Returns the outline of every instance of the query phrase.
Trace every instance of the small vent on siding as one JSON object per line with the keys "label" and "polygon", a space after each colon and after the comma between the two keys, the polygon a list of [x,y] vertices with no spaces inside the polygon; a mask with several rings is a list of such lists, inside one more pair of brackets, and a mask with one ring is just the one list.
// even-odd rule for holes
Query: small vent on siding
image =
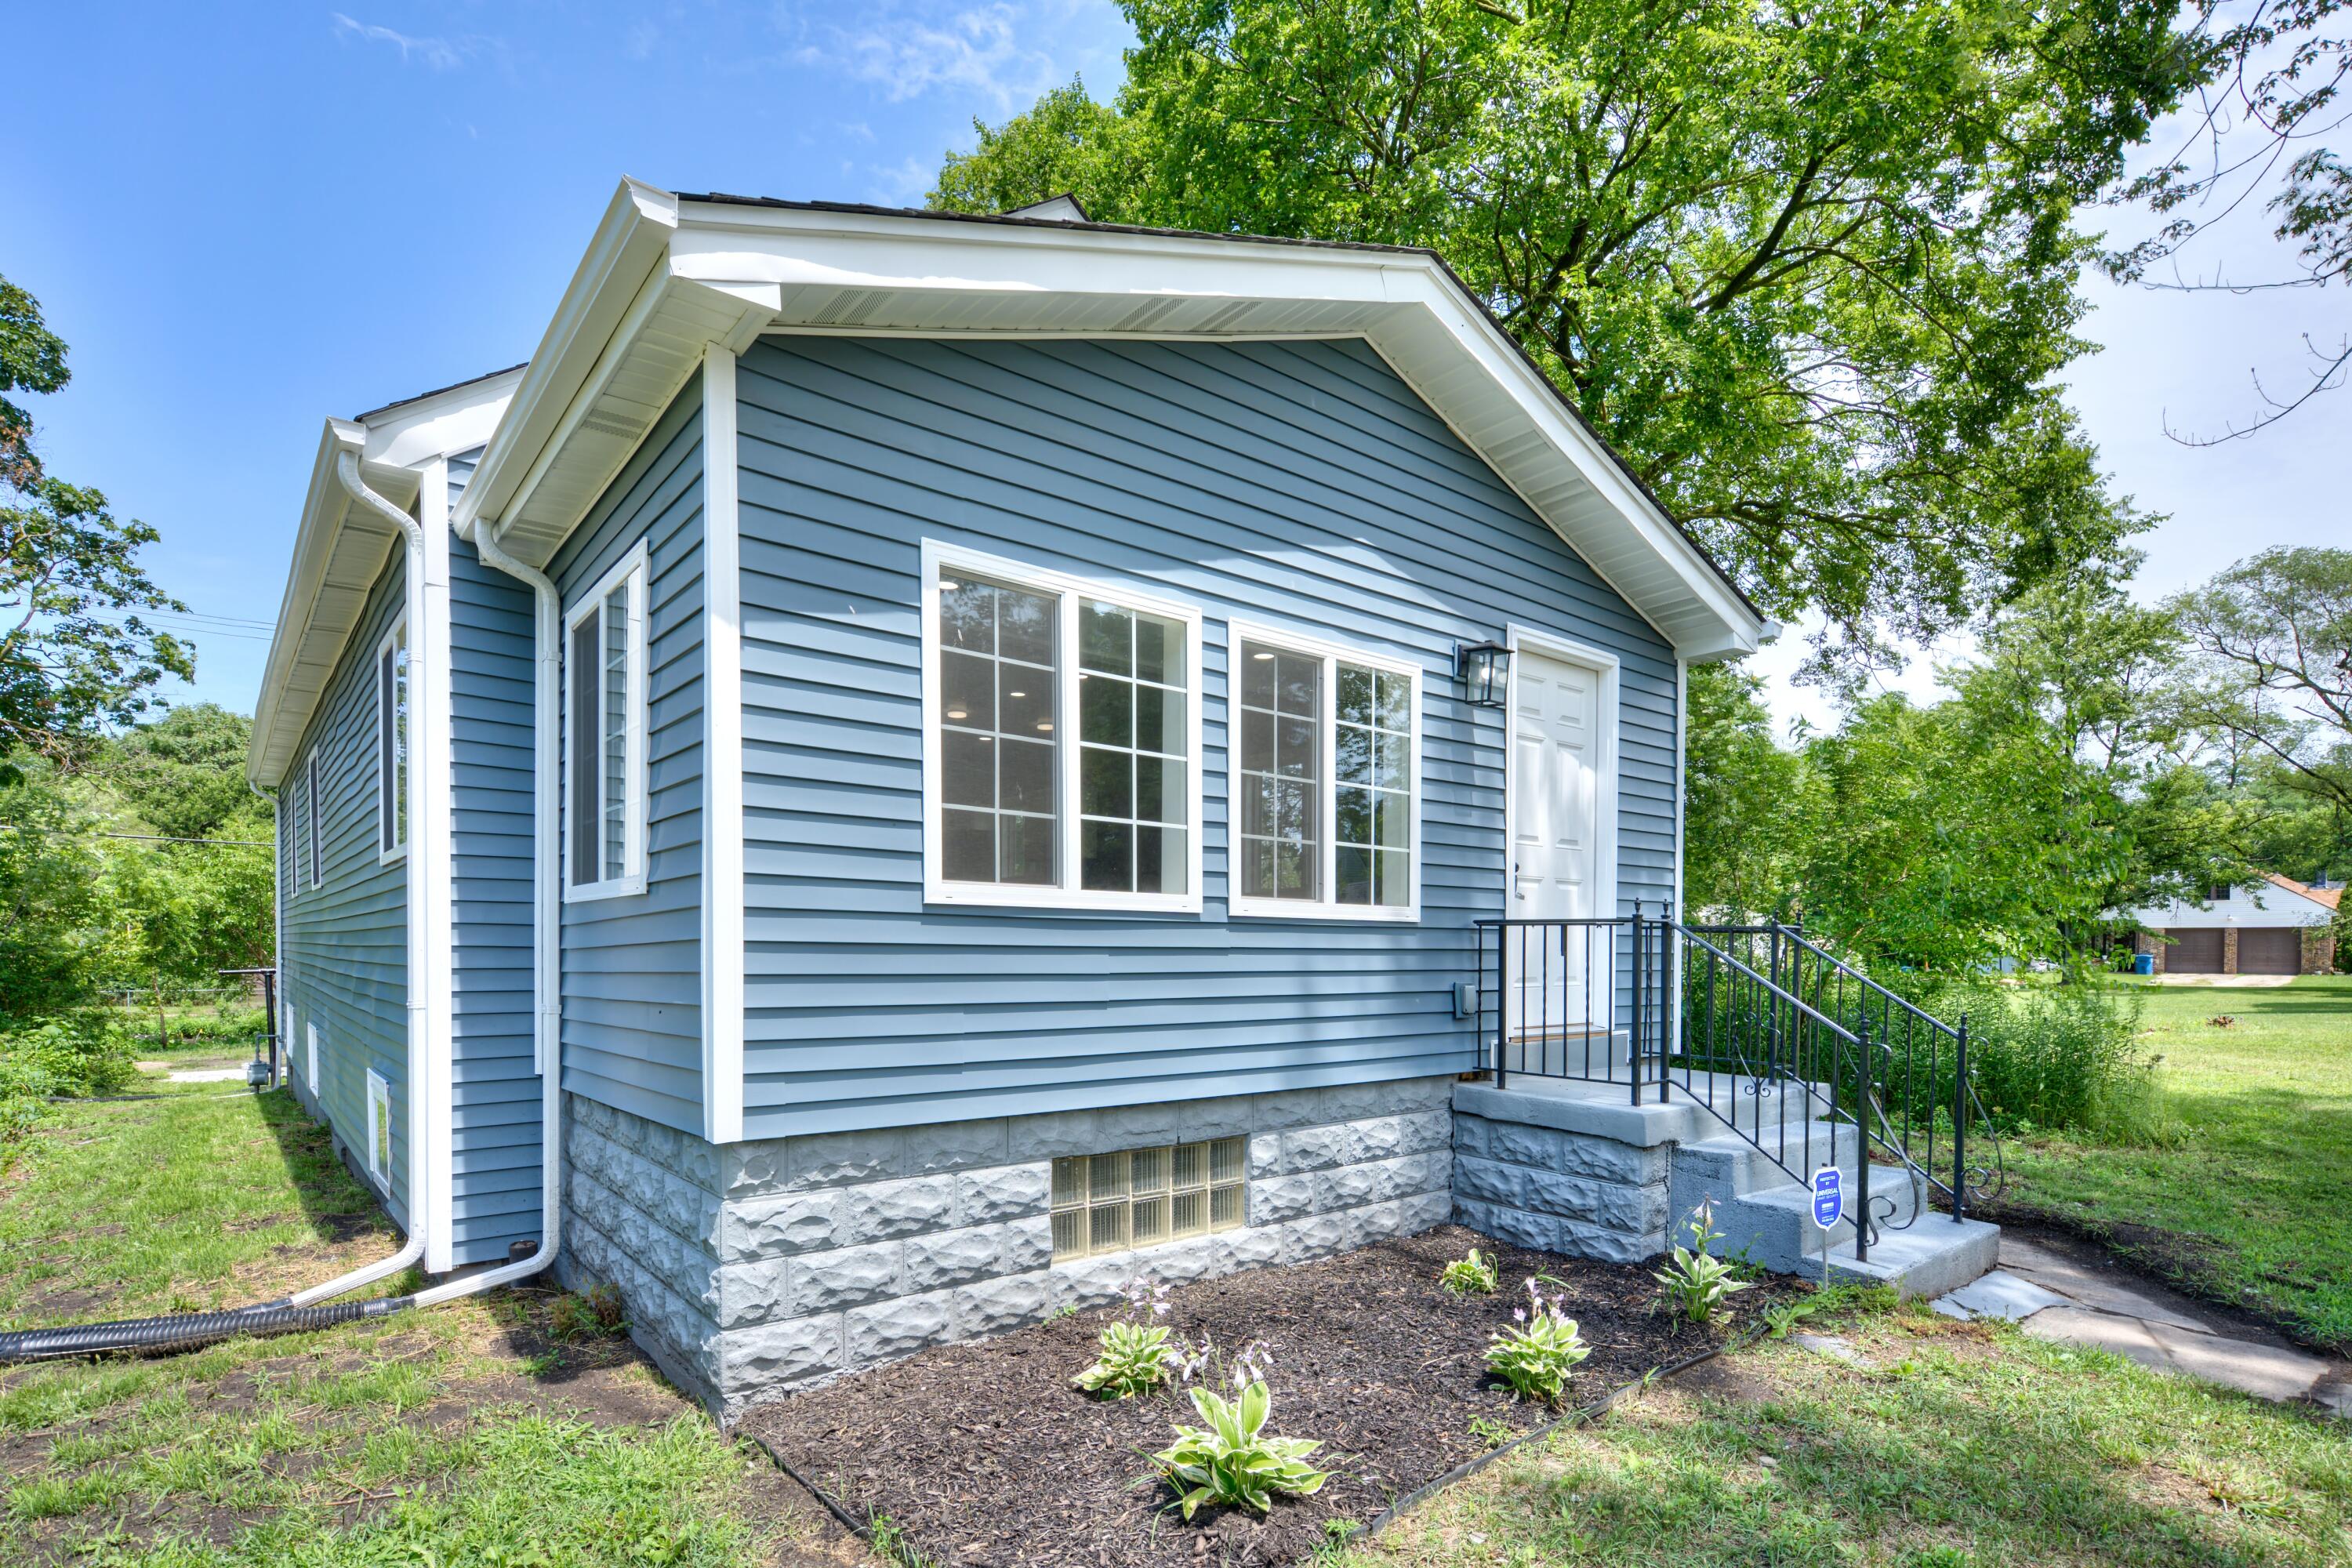
{"label": "small vent on siding", "polygon": [[1253,307],[1253,301],[1236,300],[1218,309],[1201,321],[1195,330],[1203,333],[1214,333],[1223,332],[1249,311]]}
{"label": "small vent on siding", "polygon": [[1138,309],[1129,312],[1115,324],[1113,331],[1145,331],[1181,305],[1189,301],[1171,297],[1150,301]]}

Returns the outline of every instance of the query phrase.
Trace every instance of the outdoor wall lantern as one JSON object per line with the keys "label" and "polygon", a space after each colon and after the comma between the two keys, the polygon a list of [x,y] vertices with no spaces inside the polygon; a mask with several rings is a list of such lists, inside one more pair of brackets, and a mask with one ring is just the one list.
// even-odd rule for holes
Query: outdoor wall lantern
{"label": "outdoor wall lantern", "polygon": [[1456,669],[1467,701],[1475,707],[1501,708],[1506,704],[1510,658],[1510,649],[1491,641],[1455,647]]}

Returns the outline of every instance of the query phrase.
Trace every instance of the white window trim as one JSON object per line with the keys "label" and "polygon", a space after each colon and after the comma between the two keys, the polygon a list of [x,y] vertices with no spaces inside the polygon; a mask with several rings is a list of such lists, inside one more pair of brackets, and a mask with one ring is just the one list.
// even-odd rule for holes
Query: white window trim
{"label": "white window trim", "polygon": [[[926,538],[921,543],[921,667],[925,902],[942,905],[1198,914],[1202,907],[1202,619],[1200,608],[1119,585],[1083,578]],[[1073,883],[1078,875],[1079,815],[1076,808],[1081,746],[1078,727],[1077,600],[1089,597],[1182,625],[1186,648],[1187,747],[1186,890],[1181,895],[950,881],[943,874],[941,747],[942,707],[939,580],[942,568],[971,573],[1059,597],[1055,626],[1057,712],[1066,742],[1056,748],[1056,868]]]}
{"label": "white window trim", "polygon": [[[564,900],[567,903],[642,894],[647,888],[646,827],[648,810],[646,752],[648,707],[647,633],[650,585],[647,543],[642,539],[620,559],[566,613],[563,628],[565,743],[562,758],[565,830],[563,837]],[[624,872],[619,876],[584,883],[573,881],[573,837],[582,829],[572,803],[573,759],[583,738],[572,732],[576,704],[577,660],[572,657],[573,633],[581,623],[597,612],[606,595],[620,584],[634,577],[627,629],[629,667],[625,729]]]}
{"label": "white window trim", "polygon": [[[391,1152],[387,1144],[391,1121],[389,1082],[372,1067],[366,1072],[366,1100],[368,1169],[371,1174],[388,1188],[391,1177]],[[379,1138],[380,1126],[386,1137]]]}
{"label": "white window trim", "polygon": [[306,886],[315,891],[321,886],[322,837],[319,782],[319,756],[315,745],[306,759],[304,781],[305,840],[301,849],[306,858]]}
{"label": "white window trim", "polygon": [[[378,807],[377,839],[379,865],[387,865],[406,858],[409,834],[406,826],[400,822],[399,803],[404,797],[412,814],[416,805],[412,786],[411,762],[415,751],[413,736],[401,741],[398,765],[400,796],[387,795],[383,789],[383,754],[390,717],[383,700],[383,668],[385,656],[405,638],[408,626],[407,616],[399,616],[377,646],[371,674],[376,691],[375,748],[372,759],[378,784]],[[412,649],[408,674],[402,675],[402,680],[411,684],[408,707],[412,723],[416,710],[413,688],[414,658]],[[390,848],[383,847],[387,827],[400,836]]]}
{"label": "white window trim", "polygon": [[[1418,663],[1397,657],[1236,619],[1228,624],[1226,686],[1228,807],[1226,828],[1228,909],[1233,918],[1416,923],[1421,918],[1423,851],[1423,816],[1426,771],[1423,746],[1424,670]],[[1240,892],[1240,834],[1238,781],[1242,776],[1239,723],[1242,648],[1245,641],[1322,659],[1326,710],[1318,716],[1319,761],[1320,897],[1313,901],[1246,897]],[[1404,907],[1340,904],[1336,900],[1336,799],[1337,664],[1341,661],[1405,677],[1411,681],[1412,803],[1409,816],[1409,901]]]}

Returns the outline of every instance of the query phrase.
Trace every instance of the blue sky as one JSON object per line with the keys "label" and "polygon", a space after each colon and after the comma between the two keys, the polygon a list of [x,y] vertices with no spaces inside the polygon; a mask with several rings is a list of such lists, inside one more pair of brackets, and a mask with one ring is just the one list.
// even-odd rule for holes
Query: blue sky
{"label": "blue sky", "polygon": [[[1125,22],[1104,0],[886,0],[871,5],[346,3],[351,7],[54,5],[22,8],[11,21],[10,110],[0,122],[11,199],[0,224],[0,273],[33,291],[72,349],[73,385],[37,405],[49,466],[163,531],[150,558],[157,577],[207,617],[194,695],[250,711],[267,645],[282,578],[320,423],[522,360],[533,346],[613,187],[624,173],[674,189],[919,203],[947,148],[969,146],[972,117],[1000,120],[1077,72],[1102,96],[1118,81]],[[2194,452],[2168,439],[2165,427],[2212,429],[2252,406],[2251,370],[2285,385],[2304,358],[2298,332],[2336,337],[2341,306],[2304,294],[2180,297],[2095,286],[2091,335],[2107,347],[2072,376],[2075,398],[2121,489],[2174,517],[2155,537],[2142,586],[2151,595],[2187,585],[2266,543],[2344,542],[2352,532],[2328,459],[2352,414],[2350,391],[2261,440]],[[2241,226],[2211,262],[2243,279],[2281,270],[2258,226]],[[1782,686],[1781,711],[1825,716],[1815,697]]]}

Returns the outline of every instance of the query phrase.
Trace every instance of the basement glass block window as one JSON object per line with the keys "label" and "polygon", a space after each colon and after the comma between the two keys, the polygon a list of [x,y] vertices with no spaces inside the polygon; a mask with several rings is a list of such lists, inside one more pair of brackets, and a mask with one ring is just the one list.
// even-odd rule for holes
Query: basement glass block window
{"label": "basement glass block window", "polygon": [[1246,1139],[1236,1137],[1053,1161],[1052,1231],[1054,1258],[1062,1262],[1239,1228],[1244,1221]]}

